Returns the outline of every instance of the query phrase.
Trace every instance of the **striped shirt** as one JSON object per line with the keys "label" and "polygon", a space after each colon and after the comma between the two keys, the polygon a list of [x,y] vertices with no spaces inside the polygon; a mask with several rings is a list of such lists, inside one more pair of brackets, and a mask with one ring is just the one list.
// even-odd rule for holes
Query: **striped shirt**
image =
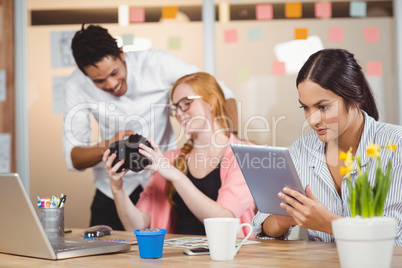
{"label": "striped shirt", "polygon": [[[327,166],[324,151],[325,144],[321,142],[315,132],[311,132],[294,142],[290,148],[290,153],[303,186],[310,185],[313,195],[325,206],[333,213],[345,217],[351,216],[349,205],[347,201],[349,194],[345,177],[341,184],[341,196],[337,193],[333,179]],[[375,121],[375,120],[364,112],[365,118],[365,122],[364,129],[359,144],[356,155],[360,154],[362,168],[362,172],[375,163],[373,159],[365,154],[365,150],[371,141],[376,144],[382,145],[397,144],[397,149],[394,153],[387,150],[381,150],[381,159],[382,169],[385,170],[388,163],[391,159],[394,178],[389,190],[384,206],[384,216],[398,219],[397,233],[397,237],[395,241],[395,245],[402,246],[402,127]],[[267,214],[258,212],[252,222],[254,235],[259,238],[264,239],[271,239],[262,230],[262,224],[269,215]],[[308,229],[309,240],[313,241],[332,242],[336,241],[332,235],[319,231]],[[375,173],[375,169],[371,168],[369,172],[369,180],[371,185],[374,185]],[[286,239],[290,232],[289,231],[277,239]],[[353,181],[357,178],[357,171],[350,177]],[[357,169],[357,161],[354,161],[354,168]]]}

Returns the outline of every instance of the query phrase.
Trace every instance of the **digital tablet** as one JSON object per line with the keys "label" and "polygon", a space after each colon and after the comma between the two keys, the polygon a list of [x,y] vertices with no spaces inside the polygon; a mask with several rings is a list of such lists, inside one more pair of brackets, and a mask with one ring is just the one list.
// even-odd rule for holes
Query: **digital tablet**
{"label": "digital tablet", "polygon": [[279,192],[283,192],[283,188],[286,187],[293,189],[305,195],[304,189],[299,178],[291,158],[288,148],[280,147],[274,147],[257,145],[231,144],[235,157],[240,168],[259,211],[264,213],[289,216],[285,209],[280,207],[280,203],[285,202],[277,196]]}

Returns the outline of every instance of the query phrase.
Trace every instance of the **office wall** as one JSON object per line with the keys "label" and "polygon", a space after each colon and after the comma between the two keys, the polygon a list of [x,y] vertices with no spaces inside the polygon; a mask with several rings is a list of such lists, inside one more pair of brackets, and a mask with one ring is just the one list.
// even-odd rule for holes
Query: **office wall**
{"label": "office wall", "polygon": [[[259,143],[281,146],[288,146],[304,132],[309,130],[304,128],[304,116],[299,107],[295,82],[296,74],[273,75],[272,61],[277,60],[274,50],[276,44],[293,40],[294,29],[301,26],[309,29],[309,35],[318,36],[325,47],[343,47],[353,52],[365,70],[367,61],[381,61],[383,68],[382,75],[368,78],[379,98],[381,120],[393,123],[397,122],[397,111],[394,60],[394,50],[393,21],[392,17],[382,18],[338,19],[302,19],[263,21],[240,21],[225,23],[216,22],[215,27],[216,61],[216,77],[224,82],[235,92],[238,102],[240,121],[240,135],[251,139]],[[54,98],[52,77],[69,75],[75,68],[53,68],[51,54],[51,34],[60,31],[77,31],[81,25],[53,25],[51,26],[28,26],[28,71],[31,189],[31,200],[36,203],[36,196],[44,196],[63,193],[67,195],[65,220],[67,227],[87,227],[89,223],[90,204],[95,190],[91,171],[79,172],[67,171],[62,150],[62,114],[54,112],[53,102]],[[166,50],[187,62],[203,68],[203,30],[201,22],[189,22],[171,23],[158,23],[131,24],[127,27],[120,27],[116,24],[103,24],[115,36],[133,33],[137,37],[151,38],[153,48]],[[380,41],[372,43],[365,42],[362,31],[368,26],[376,26],[380,31]],[[344,42],[334,43],[328,40],[328,28],[333,26],[344,28]],[[179,49],[169,49],[168,37],[180,37],[181,45]],[[226,30],[235,30],[237,34],[236,41],[225,40]],[[258,38],[250,39],[249,32],[257,28]],[[92,125],[96,130],[96,122]],[[97,135],[93,133],[94,140]],[[43,5],[44,1],[38,1]]]}
{"label": "office wall", "polygon": [[[238,21],[224,24],[216,23],[216,51],[217,75],[233,89],[238,99],[241,117],[241,133],[243,137],[247,137],[260,143],[279,146],[288,146],[310,128],[305,128],[305,120],[303,112],[299,107],[297,92],[295,84],[297,73],[274,75],[273,62],[278,60],[274,50],[277,44],[293,41],[295,28],[307,28],[309,36],[317,36],[322,42],[324,48],[344,48],[355,54],[356,59],[361,66],[377,98],[381,121],[398,124],[398,112],[395,63],[394,30],[393,18],[386,18],[372,18],[316,19],[257,21]],[[366,42],[364,32],[367,27],[378,27],[380,36],[378,42]],[[343,29],[343,42],[329,42],[329,30],[332,26]],[[368,62],[380,62],[382,66],[382,75],[368,75],[367,66]],[[230,39],[225,39],[225,32],[235,30],[237,34],[237,42],[226,42]]]}

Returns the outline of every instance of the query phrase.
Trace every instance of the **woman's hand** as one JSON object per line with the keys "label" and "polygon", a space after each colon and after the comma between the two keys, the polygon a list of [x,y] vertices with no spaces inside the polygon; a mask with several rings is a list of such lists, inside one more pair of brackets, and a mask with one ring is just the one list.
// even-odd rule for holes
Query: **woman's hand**
{"label": "woman's hand", "polygon": [[141,143],[139,146],[140,147],[139,152],[144,156],[148,158],[152,163],[144,168],[144,169],[158,172],[161,176],[168,180],[173,181],[178,178],[177,174],[178,170],[174,166],[170,164],[169,160],[165,157],[163,155],[158,146],[149,138],[146,140],[152,145],[153,149]]}
{"label": "woman's hand", "polygon": [[283,189],[284,193],[280,193],[277,195],[287,203],[281,203],[281,207],[285,209],[293,218],[296,223],[301,227],[309,229],[316,230],[332,234],[332,228],[331,221],[341,216],[336,215],[327,209],[320,201],[315,198],[310,189],[310,185],[307,185],[305,190],[307,197],[297,191],[287,188]]}
{"label": "woman's hand", "polygon": [[116,154],[111,154],[113,155],[109,156],[111,150],[107,149],[104,154],[102,159],[104,163],[105,167],[110,179],[110,184],[112,192],[120,191],[123,187],[123,177],[128,171],[128,169],[125,169],[124,171],[117,173],[117,170],[123,165],[124,161],[125,160],[121,160],[113,166],[112,165],[115,158],[117,157]]}

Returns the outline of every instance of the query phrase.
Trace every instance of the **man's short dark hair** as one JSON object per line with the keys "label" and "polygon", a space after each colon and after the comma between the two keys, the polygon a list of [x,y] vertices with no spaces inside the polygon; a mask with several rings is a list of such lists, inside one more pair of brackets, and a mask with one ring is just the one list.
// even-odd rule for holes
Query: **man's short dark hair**
{"label": "man's short dark hair", "polygon": [[101,27],[96,25],[90,25],[85,29],[83,24],[81,30],[76,32],[72,40],[71,47],[74,58],[77,65],[80,70],[85,74],[84,68],[91,65],[96,66],[96,63],[102,60],[104,57],[111,56],[116,59],[116,58],[120,58],[120,50],[115,39],[108,33],[107,29]]}

